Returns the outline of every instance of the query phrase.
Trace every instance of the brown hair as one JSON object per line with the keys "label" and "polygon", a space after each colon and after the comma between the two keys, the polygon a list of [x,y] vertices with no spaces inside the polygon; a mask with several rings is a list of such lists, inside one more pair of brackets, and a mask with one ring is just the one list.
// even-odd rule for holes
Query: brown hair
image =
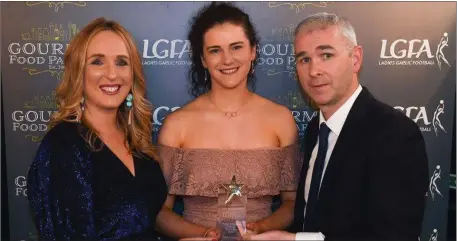
{"label": "brown hair", "polygon": [[98,137],[98,131],[81,116],[83,112],[80,103],[83,96],[83,81],[84,67],[86,63],[86,52],[91,39],[98,33],[102,31],[111,31],[117,34],[123,39],[127,46],[131,61],[131,65],[134,77],[133,84],[131,92],[133,96],[132,115],[132,120],[131,125],[128,125],[128,111],[125,105],[121,105],[118,110],[117,117],[117,123],[124,131],[127,141],[129,150],[143,153],[151,157],[156,158],[155,148],[152,144],[152,125],[151,118],[152,106],[146,98],[146,82],[143,72],[141,60],[138,50],[130,33],[123,27],[115,21],[109,21],[104,18],[99,18],[92,21],[77,34],[71,41],[64,55],[64,63],[65,69],[63,78],[56,90],[56,97],[60,105],[58,112],[52,116],[50,124],[54,126],[60,122],[64,121],[71,122],[76,122],[80,121],[88,127],[88,132],[83,137],[92,149],[95,149],[95,142]]}

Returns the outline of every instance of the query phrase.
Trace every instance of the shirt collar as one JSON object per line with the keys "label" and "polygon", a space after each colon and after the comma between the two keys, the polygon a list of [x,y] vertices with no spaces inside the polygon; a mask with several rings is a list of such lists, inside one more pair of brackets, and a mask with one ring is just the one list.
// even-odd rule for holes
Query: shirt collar
{"label": "shirt collar", "polygon": [[351,96],[327,121],[325,121],[322,111],[319,111],[319,127],[324,121],[326,124],[332,132],[338,136],[339,136],[340,133],[346,120],[349,113],[355,101],[362,90],[362,88],[360,84],[359,83],[358,87]]}

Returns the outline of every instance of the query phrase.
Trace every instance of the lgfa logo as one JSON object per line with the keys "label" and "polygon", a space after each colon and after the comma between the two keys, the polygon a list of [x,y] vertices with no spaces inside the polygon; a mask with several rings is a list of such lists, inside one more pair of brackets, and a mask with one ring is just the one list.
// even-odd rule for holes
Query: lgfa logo
{"label": "lgfa logo", "polygon": [[440,191],[437,184],[438,179],[441,179],[441,170],[440,165],[437,165],[430,178],[429,186],[429,190],[428,191],[427,196],[430,195],[432,199],[433,203],[435,201],[435,197],[440,196],[443,198],[443,196]]}
{"label": "lgfa logo", "polygon": [[159,39],[151,42],[147,39],[143,39],[143,52],[142,56],[143,58],[142,65],[156,65],[171,66],[176,65],[187,66],[191,64],[191,60],[187,59],[190,53],[190,44],[189,40],[176,39],[172,40],[164,39]]}
{"label": "lgfa logo", "polygon": [[431,234],[430,233],[429,240],[427,241],[438,241],[438,230],[436,229],[435,228]]}
{"label": "lgfa logo", "polygon": [[167,106],[161,106],[154,109],[153,114],[153,131],[159,131],[163,123],[163,121],[167,115],[176,110],[180,108],[179,106],[171,107],[171,108]]}
{"label": "lgfa logo", "polygon": [[[439,69],[441,70],[444,64],[450,65],[444,54],[444,48],[449,46],[448,44],[449,40],[448,33],[445,32],[436,47],[435,55],[433,55],[430,43],[428,39],[416,39],[410,40],[402,39],[398,39],[389,44],[388,40],[385,39],[381,40],[382,43],[380,55],[381,60],[378,63],[378,65],[385,66],[409,66],[413,65],[415,66],[438,65]],[[394,60],[383,60],[385,59],[396,59]]]}
{"label": "lgfa logo", "polygon": [[[440,119],[440,115],[444,114],[444,101],[440,99],[439,103],[435,109],[432,116],[431,121],[429,116],[424,106],[419,107],[413,106],[408,107],[396,106],[394,108],[403,112],[410,118],[419,125],[420,130],[423,132],[429,132],[434,131],[436,136],[438,136],[438,133],[442,131],[442,132],[447,133]],[[432,125],[432,127],[429,126]]]}
{"label": "lgfa logo", "polygon": [[[437,229],[433,229],[432,233],[429,233],[429,236],[428,241],[438,241],[438,231]],[[420,237],[418,237],[418,241],[420,241]]]}

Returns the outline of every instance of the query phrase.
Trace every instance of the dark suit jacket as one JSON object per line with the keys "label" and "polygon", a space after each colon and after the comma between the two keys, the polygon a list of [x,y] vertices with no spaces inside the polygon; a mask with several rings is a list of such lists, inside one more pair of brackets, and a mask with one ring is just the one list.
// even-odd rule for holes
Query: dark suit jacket
{"label": "dark suit jacket", "polygon": [[[389,106],[377,101],[364,86],[362,91],[357,98],[348,115],[332,153],[321,186],[317,210],[319,231],[325,235],[327,240],[412,240],[417,241],[420,236],[428,184],[428,161],[423,137],[417,125],[402,113]],[[298,187],[295,208],[295,217],[290,232],[306,232],[306,225],[303,227],[305,201],[304,196],[304,188],[310,156],[317,139],[318,131],[319,115],[309,123],[305,139],[304,163],[301,172],[300,182]]]}

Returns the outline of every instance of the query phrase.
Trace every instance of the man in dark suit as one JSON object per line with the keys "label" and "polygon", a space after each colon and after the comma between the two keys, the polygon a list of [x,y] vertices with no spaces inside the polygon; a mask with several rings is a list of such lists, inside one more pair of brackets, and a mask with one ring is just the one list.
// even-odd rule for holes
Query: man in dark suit
{"label": "man in dark suit", "polygon": [[355,32],[350,22],[334,14],[319,13],[308,17],[299,24],[295,32],[296,69],[302,87],[319,109],[319,114],[309,124],[305,138],[305,155],[295,205],[295,217],[290,229],[291,233],[283,231],[272,231],[255,235],[249,232],[244,238],[255,240],[324,240],[366,240],[419,240],[425,205],[425,196],[428,184],[428,163],[424,140],[418,126],[406,116],[393,108],[375,99],[366,88],[359,84],[358,73],[361,67],[363,54],[362,47],[357,45]]}

